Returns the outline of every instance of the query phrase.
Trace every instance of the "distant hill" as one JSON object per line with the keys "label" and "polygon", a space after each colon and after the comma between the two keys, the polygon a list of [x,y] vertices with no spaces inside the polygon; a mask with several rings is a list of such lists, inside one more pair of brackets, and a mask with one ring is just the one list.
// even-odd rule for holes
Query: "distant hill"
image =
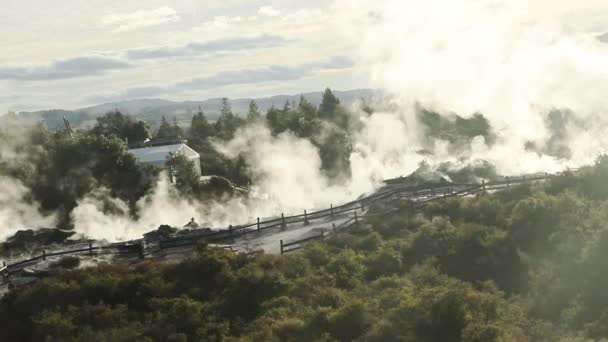
{"label": "distant hill", "polygon": [[[163,115],[170,120],[177,118],[178,123],[184,126],[188,125],[193,115],[200,106],[210,120],[215,120],[219,115],[221,107],[221,97],[199,101],[184,101],[180,102],[158,99],[140,99],[109,103],[73,110],[65,110],[57,109],[32,112],[21,112],[15,115],[5,116],[0,117],[0,124],[8,122],[17,122],[33,123],[43,121],[51,129],[57,129],[63,127],[63,115],[67,118],[73,128],[87,128],[94,125],[96,117],[110,111],[118,110],[145,122],[153,128],[157,128]],[[273,106],[282,107],[287,101],[298,103],[301,95],[316,106],[320,104],[323,92],[311,92],[302,94],[288,95],[278,95],[270,97],[254,99],[263,113]],[[333,91],[344,105],[349,105],[360,99],[370,100],[381,95],[380,91],[369,89],[358,89],[346,91]],[[247,114],[251,98],[230,99],[233,112],[237,113],[243,116]]]}

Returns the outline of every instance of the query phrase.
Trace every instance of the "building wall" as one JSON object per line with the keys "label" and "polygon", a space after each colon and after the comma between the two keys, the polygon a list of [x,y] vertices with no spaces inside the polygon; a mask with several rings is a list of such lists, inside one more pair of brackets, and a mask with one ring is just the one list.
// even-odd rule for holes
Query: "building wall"
{"label": "building wall", "polygon": [[[186,145],[183,145],[175,152],[185,156],[187,159],[194,163],[195,170],[199,176],[202,175],[202,170],[200,160],[200,155],[195,151]],[[140,161],[141,165],[149,165],[159,169],[166,169],[166,160]]]}

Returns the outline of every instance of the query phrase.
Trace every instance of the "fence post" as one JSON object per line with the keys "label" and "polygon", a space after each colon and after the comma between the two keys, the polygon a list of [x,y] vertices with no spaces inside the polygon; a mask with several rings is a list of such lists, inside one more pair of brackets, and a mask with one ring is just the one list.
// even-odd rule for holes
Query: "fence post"
{"label": "fence post", "polygon": [[304,210],[304,225],[308,225],[311,223],[308,221],[307,214],[307,210]]}
{"label": "fence post", "polygon": [[354,213],[355,222],[358,223],[358,218],[356,210]]}
{"label": "fence post", "polygon": [[485,180],[482,180],[482,188],[485,192],[486,189]]}
{"label": "fence post", "polygon": [[283,252],[283,240],[280,240],[280,253],[282,256]]}
{"label": "fence post", "polygon": [[46,253],[44,249],[42,251],[42,259],[45,260],[46,260]]}
{"label": "fence post", "polygon": [[333,204],[330,204],[330,210],[331,216],[333,219],[334,214],[333,209]]}
{"label": "fence post", "polygon": [[234,244],[233,230],[233,226],[231,225],[229,225],[229,232],[232,244],[233,242]]}
{"label": "fence post", "polygon": [[139,251],[139,257],[140,259],[144,259],[145,255],[144,257],[144,250],[145,246],[144,245],[144,241],[142,240],[139,244],[138,253]]}
{"label": "fence post", "polygon": [[281,213],[281,217],[282,221],[281,228],[284,229],[286,228],[286,223],[284,213]]}
{"label": "fence post", "polygon": [[89,242],[89,254],[92,258],[93,254],[93,246],[92,242]]}
{"label": "fence post", "polygon": [[4,282],[5,282],[10,285],[10,278],[8,269],[6,269],[7,266],[5,261],[3,261],[3,268],[4,268],[6,272],[3,272],[2,275]]}
{"label": "fence post", "polygon": [[334,223],[332,223],[334,235],[336,232],[336,224]]}
{"label": "fence post", "polygon": [[258,216],[257,221],[257,230],[260,231],[260,219]]}

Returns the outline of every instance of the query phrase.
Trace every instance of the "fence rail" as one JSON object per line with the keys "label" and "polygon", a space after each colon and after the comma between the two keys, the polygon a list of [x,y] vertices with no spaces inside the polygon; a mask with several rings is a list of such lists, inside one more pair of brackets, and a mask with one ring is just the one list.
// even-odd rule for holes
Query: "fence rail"
{"label": "fence rail", "polygon": [[[313,220],[338,217],[354,213],[354,217],[350,218],[338,226],[334,226],[334,234],[351,227],[358,222],[359,218],[364,218],[369,216],[357,216],[357,211],[362,210],[379,201],[391,198],[405,198],[415,201],[415,206],[419,207],[436,200],[444,198],[471,195],[479,192],[504,189],[514,185],[545,180],[556,175],[546,173],[544,174],[526,175],[518,177],[506,177],[502,180],[478,184],[437,184],[424,187],[420,186],[409,186],[389,185],[385,189],[372,194],[346,203],[339,206],[330,205],[330,208],[309,212],[305,209],[302,214],[286,216],[282,212],[280,216],[263,221],[258,217],[256,222],[237,226],[230,226],[226,229],[212,232],[196,232],[158,241],[158,246],[161,250],[195,245],[202,241],[211,242],[217,242],[234,239],[247,234],[277,228],[285,228],[289,225],[299,223],[308,224]],[[88,248],[47,253],[43,249],[41,255],[9,264],[5,264],[0,269],[0,274],[6,274],[21,266],[51,257],[84,253],[88,252],[92,256],[95,251],[108,251],[113,254],[137,254],[141,258],[145,257],[146,242],[143,238],[135,243],[128,243],[94,246],[90,243]],[[303,247],[305,243],[326,237],[322,234],[293,242],[285,243],[281,240],[281,253],[293,251]]]}

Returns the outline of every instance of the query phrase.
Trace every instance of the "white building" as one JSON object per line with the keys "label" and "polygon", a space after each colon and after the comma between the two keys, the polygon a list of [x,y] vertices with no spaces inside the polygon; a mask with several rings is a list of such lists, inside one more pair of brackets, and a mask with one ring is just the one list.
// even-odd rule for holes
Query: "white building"
{"label": "white building", "polygon": [[171,154],[180,154],[185,156],[189,160],[194,163],[195,169],[200,176],[201,174],[200,154],[183,143],[159,146],[153,146],[140,148],[130,149],[130,152],[134,154],[141,164],[146,165],[150,165],[160,169],[166,169],[167,157]]}

